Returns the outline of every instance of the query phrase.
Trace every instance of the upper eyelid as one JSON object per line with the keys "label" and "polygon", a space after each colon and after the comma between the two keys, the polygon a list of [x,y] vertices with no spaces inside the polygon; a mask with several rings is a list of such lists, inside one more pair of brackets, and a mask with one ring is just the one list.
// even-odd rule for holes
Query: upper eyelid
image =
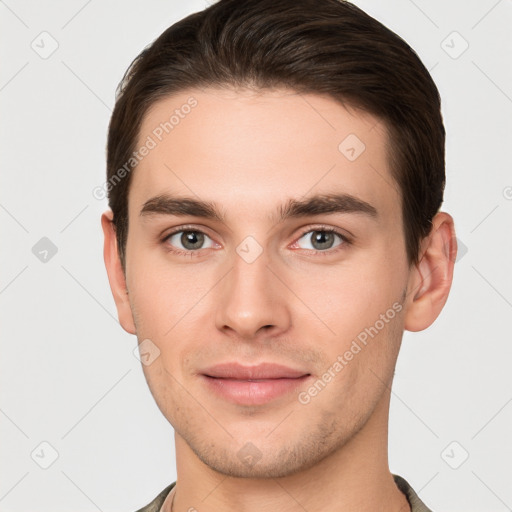
{"label": "upper eyelid", "polygon": [[[300,233],[294,240],[291,244],[294,244],[300,239],[307,234],[316,231],[321,231],[332,232],[336,234],[345,242],[351,242],[351,236],[343,233],[343,229],[331,226],[325,225],[316,225],[316,226],[305,228]],[[164,235],[162,241],[166,241],[172,236],[179,233],[184,232],[199,232],[207,236],[211,239],[216,243],[211,236],[201,227],[195,227],[191,225],[189,226],[181,226],[175,229]]]}
{"label": "upper eyelid", "polygon": [[302,231],[300,237],[304,236],[304,235],[315,231],[319,231],[332,232],[339,235],[340,236],[345,239],[345,238],[348,239],[349,237],[343,233],[341,228],[337,228],[326,226],[317,226],[315,227],[306,229]]}
{"label": "upper eyelid", "polygon": [[204,234],[210,237],[211,238],[207,231],[204,227],[186,226],[179,226],[181,227],[174,228],[167,232],[161,237],[165,240],[171,236],[181,232],[199,232]]}

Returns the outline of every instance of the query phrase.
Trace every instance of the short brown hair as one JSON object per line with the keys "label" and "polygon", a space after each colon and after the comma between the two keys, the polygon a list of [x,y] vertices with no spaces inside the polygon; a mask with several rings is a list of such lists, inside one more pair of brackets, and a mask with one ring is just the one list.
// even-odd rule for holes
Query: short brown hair
{"label": "short brown hair", "polygon": [[302,93],[326,94],[344,104],[363,109],[384,121],[389,133],[389,161],[393,176],[401,192],[405,242],[409,263],[418,262],[420,241],[429,234],[433,217],[441,206],[445,182],[445,135],[438,91],[430,75],[417,55],[402,38],[352,4],[342,0],[221,0],[206,9],[188,16],[167,29],[134,59],[118,87],[115,107],[110,121],[107,149],[107,176],[109,205],[112,210],[121,261],[124,269],[128,224],[128,200],[131,172],[122,173],[123,179],[114,180],[133,154],[144,115],[155,102],[171,94],[198,87],[247,87],[261,89],[287,88]]}

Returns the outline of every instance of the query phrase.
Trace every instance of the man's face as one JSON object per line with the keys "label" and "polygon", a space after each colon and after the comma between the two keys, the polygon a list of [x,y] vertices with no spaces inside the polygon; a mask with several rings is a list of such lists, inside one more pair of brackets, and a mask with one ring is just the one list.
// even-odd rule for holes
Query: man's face
{"label": "man's face", "polygon": [[[314,464],[351,440],[363,428],[370,429],[386,420],[390,384],[401,339],[409,272],[402,226],[400,195],[388,167],[386,129],[375,117],[345,108],[332,99],[318,95],[301,95],[291,91],[255,92],[209,89],[186,91],[154,104],[143,121],[137,148],[149,142],[148,135],[155,143],[134,170],[129,197],[129,230],[126,251],[126,283],[139,342],[149,339],[157,358],[143,369],[160,410],[199,459],[219,472],[235,476],[274,477],[287,475]],[[215,378],[212,366],[235,362],[247,368],[270,362],[294,369],[301,378],[256,380]],[[217,211],[219,219],[191,209],[192,203],[166,205],[164,197],[207,202]],[[343,196],[340,201],[321,201],[301,207],[292,202],[308,202],[313,196]],[[173,128],[161,128],[174,113]],[[193,108],[185,108],[191,96],[198,102]]]}

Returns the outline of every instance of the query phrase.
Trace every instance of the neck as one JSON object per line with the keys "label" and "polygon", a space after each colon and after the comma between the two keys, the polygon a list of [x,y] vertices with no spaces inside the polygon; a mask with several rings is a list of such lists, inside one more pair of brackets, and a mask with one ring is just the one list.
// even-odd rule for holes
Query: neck
{"label": "neck", "polygon": [[217,472],[202,462],[179,434],[175,433],[177,472],[177,482],[173,496],[168,496],[162,511],[171,512],[171,500],[174,500],[172,512],[198,511],[211,512],[221,510],[225,512],[290,512],[304,509],[310,512],[329,510],[368,512],[376,510],[405,512],[410,510],[407,500],[398,489],[388,468],[387,449],[389,394],[377,406],[371,417],[361,430],[349,441],[313,466],[291,475],[279,478],[235,478]]}

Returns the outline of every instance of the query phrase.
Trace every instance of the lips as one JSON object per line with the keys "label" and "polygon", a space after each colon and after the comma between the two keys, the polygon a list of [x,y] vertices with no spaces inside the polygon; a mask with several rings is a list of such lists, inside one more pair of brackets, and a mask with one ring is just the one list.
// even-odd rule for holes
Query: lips
{"label": "lips", "polygon": [[237,363],[226,363],[214,366],[203,371],[200,376],[208,391],[223,399],[239,405],[262,405],[278,398],[290,394],[311,377],[310,373],[281,365],[270,363],[263,363],[256,366],[243,366]]}
{"label": "lips", "polygon": [[257,380],[287,378],[289,379],[298,378],[309,374],[307,372],[290,368],[282,365],[271,363],[262,363],[256,366],[244,366],[237,363],[223,363],[207,369],[202,372],[206,376],[225,379],[246,380]]}

